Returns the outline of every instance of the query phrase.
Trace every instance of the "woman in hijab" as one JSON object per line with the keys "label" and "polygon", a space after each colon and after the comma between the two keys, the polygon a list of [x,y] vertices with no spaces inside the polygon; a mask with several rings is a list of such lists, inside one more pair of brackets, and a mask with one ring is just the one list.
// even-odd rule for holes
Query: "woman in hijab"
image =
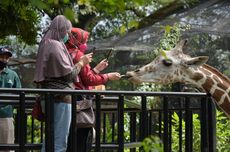
{"label": "woman in hijab", "polygon": [[[68,40],[70,31],[72,27],[71,22],[62,15],[59,15],[54,18],[45,34],[40,42],[37,56],[35,72],[34,78],[34,82],[38,84],[41,88],[52,89],[65,89],[67,90],[74,89],[73,83],[78,81],[77,75],[80,71],[83,66],[91,62],[92,58],[92,54],[88,54],[82,57],[77,63],[73,64],[72,60],[64,44]],[[54,97],[54,144],[54,148],[55,152],[65,152],[67,148],[67,140],[69,132],[70,125],[71,119],[71,95],[65,95],[55,94]],[[43,142],[42,151],[43,152],[45,151],[44,143]]]}
{"label": "woman in hijab", "polygon": [[[120,75],[118,72],[114,72],[102,74],[100,74],[100,71],[104,70],[108,65],[108,60],[104,59],[94,68],[92,69],[90,65],[88,64],[81,69],[79,75],[79,81],[74,83],[75,85],[75,89],[80,90],[90,90],[95,86],[104,84],[110,80],[118,80],[120,79]],[[89,35],[89,32],[83,30],[79,28],[72,28],[71,31],[70,37],[66,44],[68,50],[73,60],[73,63],[78,63],[81,58],[84,54],[87,49],[87,43]],[[77,129],[77,152],[90,152],[91,150],[92,144],[93,132],[92,134],[93,128],[91,127],[77,128]],[[68,149],[69,151],[69,146]]]}

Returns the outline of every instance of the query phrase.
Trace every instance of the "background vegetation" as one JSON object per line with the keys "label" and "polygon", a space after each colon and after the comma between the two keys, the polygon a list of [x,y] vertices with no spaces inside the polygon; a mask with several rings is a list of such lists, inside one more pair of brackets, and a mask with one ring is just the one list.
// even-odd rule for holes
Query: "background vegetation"
{"label": "background vegetation", "polygon": [[[217,136],[217,148],[217,152],[225,152],[229,151],[230,147],[228,143],[229,143],[230,139],[230,135],[228,130],[230,129],[229,125],[230,121],[226,118],[222,112],[218,111],[217,112],[217,122],[221,122],[217,124]],[[151,137],[145,139],[142,144],[144,148],[145,152],[163,152],[163,147],[162,142],[159,137],[155,136],[151,136]],[[201,152],[200,137],[200,120],[198,114],[193,114],[193,151],[200,152]],[[179,116],[175,112],[172,116],[173,119],[172,124],[173,122],[172,129],[172,151],[175,152],[179,151],[179,136],[178,132],[179,128]],[[182,132],[183,136],[182,143],[183,141],[182,151],[186,150],[185,149],[185,122],[183,119],[182,124]]]}

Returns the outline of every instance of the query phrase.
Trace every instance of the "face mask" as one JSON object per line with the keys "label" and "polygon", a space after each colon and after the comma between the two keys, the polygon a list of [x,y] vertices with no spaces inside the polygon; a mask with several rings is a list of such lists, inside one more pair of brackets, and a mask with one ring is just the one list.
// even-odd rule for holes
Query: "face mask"
{"label": "face mask", "polygon": [[67,42],[69,38],[68,34],[67,33],[63,39],[63,42],[66,43]]}
{"label": "face mask", "polygon": [[7,62],[1,61],[0,62],[0,68],[1,70],[5,68],[7,66]]}
{"label": "face mask", "polygon": [[85,52],[87,49],[87,44],[85,42],[83,45],[82,43],[79,47],[79,50],[84,53],[85,53]]}

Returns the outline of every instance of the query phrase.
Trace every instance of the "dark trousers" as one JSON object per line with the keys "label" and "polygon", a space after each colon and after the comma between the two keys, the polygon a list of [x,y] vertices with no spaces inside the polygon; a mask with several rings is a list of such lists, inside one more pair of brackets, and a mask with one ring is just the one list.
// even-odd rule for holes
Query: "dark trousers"
{"label": "dark trousers", "polygon": [[[77,140],[75,144],[76,144],[77,152],[90,152],[92,148],[93,131],[93,129],[91,128],[78,128],[77,131]],[[72,151],[71,150],[71,145],[69,141],[70,141],[70,134],[69,136],[68,145],[67,152],[74,152]]]}

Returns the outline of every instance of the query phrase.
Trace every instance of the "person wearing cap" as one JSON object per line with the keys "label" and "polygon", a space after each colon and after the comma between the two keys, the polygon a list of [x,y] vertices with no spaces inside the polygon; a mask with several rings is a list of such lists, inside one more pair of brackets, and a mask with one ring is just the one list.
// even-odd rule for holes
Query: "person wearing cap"
{"label": "person wearing cap", "polygon": [[[79,81],[74,83],[75,85],[75,89],[78,90],[91,90],[96,86],[104,84],[109,81],[112,80],[119,80],[121,76],[119,72],[101,73],[102,69],[103,71],[108,65],[108,61],[104,58],[100,63],[93,68],[91,68],[90,64],[86,64],[80,71],[79,76],[78,74],[79,80]],[[65,44],[72,58],[73,62],[73,63],[77,63],[85,53],[87,49],[87,43],[89,35],[89,32],[86,31],[80,28],[75,28],[75,27],[71,29],[71,32],[69,40]],[[77,152],[90,152],[92,147],[93,133],[93,128],[91,127],[77,128],[77,129],[77,142],[76,144]],[[68,144],[68,150],[66,151],[70,151],[70,147]]]}
{"label": "person wearing cap", "polygon": [[[12,54],[6,46],[0,46],[0,87],[3,88],[21,88],[21,83],[19,77],[16,72],[8,68],[7,65],[10,59],[11,56],[12,58]],[[3,144],[13,144],[14,142],[14,136],[13,109],[12,105],[4,105],[0,104],[0,143]],[[6,152],[10,152],[8,151],[3,151]]]}

